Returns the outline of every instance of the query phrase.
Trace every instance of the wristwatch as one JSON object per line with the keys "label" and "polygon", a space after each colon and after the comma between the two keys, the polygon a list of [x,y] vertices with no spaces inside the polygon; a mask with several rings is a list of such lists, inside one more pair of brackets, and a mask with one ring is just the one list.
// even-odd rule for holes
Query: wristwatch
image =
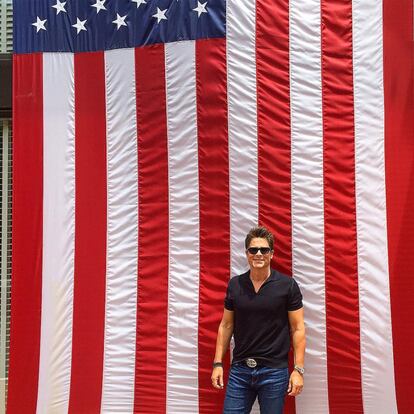
{"label": "wristwatch", "polygon": [[213,362],[213,368],[219,367],[223,367],[223,363],[221,362]]}
{"label": "wristwatch", "polygon": [[303,376],[305,372],[305,371],[304,367],[303,367],[296,365],[294,366],[294,370],[295,370],[300,374]]}

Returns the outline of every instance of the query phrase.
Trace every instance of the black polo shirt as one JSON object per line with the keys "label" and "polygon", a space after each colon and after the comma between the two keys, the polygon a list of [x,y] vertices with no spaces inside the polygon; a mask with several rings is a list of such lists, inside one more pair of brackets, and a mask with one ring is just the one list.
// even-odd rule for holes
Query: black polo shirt
{"label": "black polo shirt", "polygon": [[229,282],[225,302],[225,308],[234,312],[234,336],[235,346],[233,354],[233,364],[248,358],[253,358],[263,365],[276,368],[284,368],[288,366],[288,354],[290,346],[290,332],[288,318],[288,311],[294,311],[302,308],[302,297],[299,287],[294,279],[272,269],[271,274],[256,293],[250,277],[250,271],[232,278]]}

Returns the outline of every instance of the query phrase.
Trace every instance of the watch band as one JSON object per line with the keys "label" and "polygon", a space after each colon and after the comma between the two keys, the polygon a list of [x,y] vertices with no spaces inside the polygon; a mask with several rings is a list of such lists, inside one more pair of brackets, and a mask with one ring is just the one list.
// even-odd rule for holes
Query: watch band
{"label": "watch band", "polygon": [[296,365],[294,366],[294,370],[295,370],[300,374],[303,376],[305,372],[305,371],[304,367],[303,367]]}
{"label": "watch band", "polygon": [[213,362],[213,368],[219,367],[223,367],[223,363],[221,362]]}

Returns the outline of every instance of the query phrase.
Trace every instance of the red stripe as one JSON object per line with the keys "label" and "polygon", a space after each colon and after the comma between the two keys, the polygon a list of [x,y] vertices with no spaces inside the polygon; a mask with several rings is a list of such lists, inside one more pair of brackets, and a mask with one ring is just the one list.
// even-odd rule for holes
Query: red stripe
{"label": "red stripe", "polygon": [[257,92],[258,118],[258,151],[259,179],[259,222],[270,230],[275,235],[275,252],[273,266],[287,274],[291,274],[292,267],[291,206],[291,175],[290,104],[289,56],[289,0],[278,0],[273,2],[257,0],[256,23]]}
{"label": "red stripe", "polygon": [[325,245],[326,299],[326,319],[329,403],[330,411],[336,413],[363,413],[361,385],[359,319],[356,228],[354,138],[352,36],[352,4],[347,0],[322,0],[322,79],[324,149]]}
{"label": "red stripe", "polygon": [[[275,236],[275,253],[271,266],[288,275],[292,275],[292,233],[291,210],[291,157],[290,102],[289,43],[289,0],[279,0],[271,2],[263,0],[257,0],[256,5],[256,35],[257,87],[258,122],[258,160],[259,224],[266,226]],[[286,398],[284,413],[292,413],[296,411],[294,398]],[[289,355],[289,364],[291,369],[293,364],[292,351]]]}
{"label": "red stripe", "polygon": [[[76,54],[74,59],[75,71],[75,137],[76,147],[75,152],[76,162],[75,251],[72,356],[70,398],[69,403],[69,413],[87,413],[100,411],[101,400],[104,341],[106,268],[106,123],[104,53]],[[93,119],[93,128],[90,127]]]}
{"label": "red stripe", "polygon": [[413,4],[411,0],[402,0],[398,1],[384,0],[384,82],[385,104],[385,148],[389,261],[395,377],[398,412],[403,413],[411,412],[414,405],[414,394],[412,390],[412,363],[407,363],[407,356],[411,354],[414,347],[414,284],[412,278],[414,263],[414,217],[413,213],[414,203],[414,182],[413,178],[414,150],[414,53]]}
{"label": "red stripe", "polygon": [[139,223],[138,294],[136,352],[135,391],[134,412],[151,413],[165,413],[166,399],[167,325],[168,307],[169,221],[167,135],[165,69],[163,44],[149,47],[136,49],[136,89],[138,132]]}
{"label": "red stripe", "polygon": [[11,329],[10,356],[10,368],[8,388],[8,414],[36,413],[40,343],[42,274],[43,190],[43,67],[41,54],[14,56],[13,69],[13,126],[13,190],[12,281]]}
{"label": "red stripe", "polygon": [[[198,334],[199,396],[199,413],[221,413],[225,392],[212,389],[210,377],[215,350],[216,336],[224,305],[224,298],[230,270],[230,230],[228,153],[226,65],[226,46],[225,39],[197,40],[196,47],[197,108],[199,179],[200,243],[199,329]],[[229,363],[227,359],[225,370],[228,374]]]}

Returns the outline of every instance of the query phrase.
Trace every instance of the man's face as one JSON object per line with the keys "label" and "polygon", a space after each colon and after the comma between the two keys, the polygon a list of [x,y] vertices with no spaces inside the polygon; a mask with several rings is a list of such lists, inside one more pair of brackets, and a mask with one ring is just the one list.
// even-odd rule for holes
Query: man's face
{"label": "man's face", "polygon": [[[270,267],[270,262],[273,256],[273,252],[271,250],[268,254],[263,254],[263,252],[259,250],[256,254],[252,254],[247,249],[246,254],[249,265],[251,269],[261,269]],[[253,238],[250,243],[249,248],[259,248],[257,247],[270,248],[267,240],[263,238]]]}

